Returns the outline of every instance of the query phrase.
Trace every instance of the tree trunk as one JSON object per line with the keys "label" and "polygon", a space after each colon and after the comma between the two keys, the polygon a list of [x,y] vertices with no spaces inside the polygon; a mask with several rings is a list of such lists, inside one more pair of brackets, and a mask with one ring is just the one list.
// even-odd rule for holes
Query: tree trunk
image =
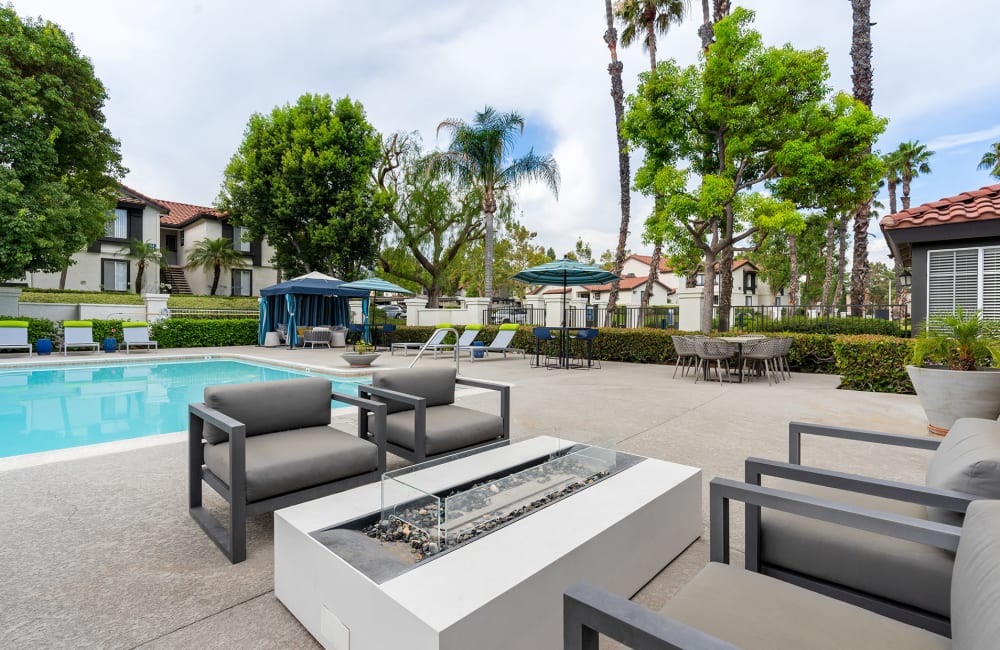
{"label": "tree trunk", "polygon": [[221,272],[221,266],[217,264],[214,267],[214,273],[213,280],[210,291],[210,295],[214,296],[216,293],[220,278]]}
{"label": "tree trunk", "polygon": [[705,266],[703,276],[704,280],[703,291],[701,322],[701,332],[707,334],[712,330],[712,325],[714,306],[714,291],[715,269],[716,257],[715,253],[710,250],[705,253]]}
{"label": "tree trunk", "polygon": [[714,35],[711,18],[709,0],[702,0],[703,23],[698,30],[698,34],[701,39],[702,49],[706,53],[714,40]]}
{"label": "tree trunk", "polygon": [[685,287],[690,289],[691,288],[695,288],[697,285],[697,276],[698,270],[696,267],[693,271],[685,276]]}
{"label": "tree trunk", "polygon": [[439,304],[442,293],[442,289],[436,282],[431,284],[431,286],[427,287],[427,295],[428,299],[427,308],[434,309],[439,308]]}
{"label": "tree trunk", "polygon": [[145,267],[145,263],[141,262],[137,262],[137,272],[135,286],[135,294],[142,294],[142,281],[144,273]]}
{"label": "tree trunk", "polygon": [[720,279],[719,300],[718,327],[719,331],[724,332],[729,331],[730,323],[730,317],[732,309],[733,283],[733,275],[732,270],[734,259],[734,252],[732,246],[727,246],[722,252],[719,258],[719,269]]}
{"label": "tree trunk", "polygon": [[653,20],[646,21],[647,31],[647,44],[649,52],[651,72],[656,70],[656,39]]}
{"label": "tree trunk", "polygon": [[887,183],[890,211],[891,215],[897,213],[897,181],[893,180],[888,180]]}
{"label": "tree trunk", "polygon": [[485,236],[484,247],[484,297],[489,298],[492,302],[493,294],[494,239],[495,236],[494,217],[493,211],[484,211]]}
{"label": "tree trunk", "polygon": [[903,210],[906,210],[910,208],[910,183],[912,179],[909,175],[904,174],[902,177],[902,194],[901,201]]}
{"label": "tree trunk", "polygon": [[[870,13],[872,0],[851,0],[853,20],[851,48],[853,96],[870,109],[872,105],[873,93],[871,26]],[[868,281],[869,266],[868,259],[868,233],[871,200],[870,196],[856,209],[854,221],[854,242],[851,284],[851,304],[857,306],[852,309],[852,315],[860,316]]]}
{"label": "tree trunk", "polygon": [[645,290],[641,298],[640,307],[645,311],[649,306],[650,300],[654,290],[654,284],[658,278],[659,268],[662,256],[662,240],[656,240],[650,264],[650,269],[645,286]]}
{"label": "tree trunk", "polygon": [[[836,288],[834,293],[833,304],[839,306],[843,292],[846,264],[847,242],[847,232],[850,219],[849,214],[845,214],[840,218],[838,228],[838,257],[837,261],[838,267]],[[865,285],[862,286],[862,294],[859,300],[855,300],[853,283],[854,275],[852,273],[852,290],[851,294],[852,314],[856,316],[861,316],[861,307],[864,303],[864,291]],[[864,276],[867,281],[867,268],[866,267]]]}
{"label": "tree trunk", "polygon": [[828,218],[826,237],[826,260],[822,293],[821,298],[821,304],[825,314],[830,315],[830,290],[832,285],[835,237],[835,228],[833,218]]}
{"label": "tree trunk", "polygon": [[790,266],[790,270],[789,303],[792,308],[793,314],[799,302],[799,275],[797,253],[797,235],[793,233],[788,235]]}
{"label": "tree trunk", "polygon": [[[626,143],[621,131],[621,125],[624,115],[624,94],[622,80],[622,65],[617,56],[617,31],[614,26],[614,16],[611,0],[605,0],[607,27],[604,38],[612,59],[608,67],[608,72],[611,78],[611,96],[613,100],[618,153],[621,216],[618,242],[612,272],[620,278],[624,264],[630,217],[630,177],[629,158]],[[612,282],[607,306],[605,327],[610,327],[612,316],[615,310],[619,294],[619,279]]]}

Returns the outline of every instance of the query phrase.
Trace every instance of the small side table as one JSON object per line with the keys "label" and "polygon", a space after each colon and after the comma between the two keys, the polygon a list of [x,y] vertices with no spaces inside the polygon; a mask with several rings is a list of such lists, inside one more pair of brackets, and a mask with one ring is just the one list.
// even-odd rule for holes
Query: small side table
{"label": "small side table", "polygon": [[265,335],[264,347],[279,347],[281,344],[279,333],[275,331],[268,331]]}

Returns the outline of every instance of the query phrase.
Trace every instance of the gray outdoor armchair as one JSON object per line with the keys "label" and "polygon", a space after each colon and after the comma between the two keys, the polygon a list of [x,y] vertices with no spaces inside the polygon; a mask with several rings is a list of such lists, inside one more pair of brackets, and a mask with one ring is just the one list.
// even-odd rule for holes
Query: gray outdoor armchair
{"label": "gray outdoor armchair", "polygon": [[[746,460],[746,481],[898,515],[960,526],[969,503],[978,498],[1000,499],[1000,422],[968,418],[960,420],[944,440],[814,424],[792,422],[789,429],[789,463],[752,458]],[[954,559],[952,554],[926,545],[888,538],[819,521],[806,520],[779,512],[764,512],[748,506],[746,521],[746,567],[835,597],[907,623],[947,635],[953,612],[947,595]],[[803,434],[931,450],[925,484],[915,485],[800,465]],[[891,463],[891,453],[884,457]]]}
{"label": "gray outdoor armchair", "polygon": [[[564,650],[597,650],[600,634],[633,648],[648,650],[820,649],[885,650],[992,650],[1000,636],[1000,559],[995,540],[1000,538],[1000,502],[981,500],[970,505],[964,528],[876,511],[760,486],[716,478],[710,484],[711,536],[711,562],[657,613],[592,585],[578,584],[564,594]],[[957,554],[947,590],[954,610],[952,639],[773,578],[729,565],[729,499],[804,518],[830,522],[891,537],[928,544]]]}
{"label": "gray outdoor armchair", "polygon": [[[386,429],[386,448],[394,454],[415,462],[501,442],[509,442],[510,430],[510,388],[506,385],[460,377],[454,367],[430,367],[374,371],[371,385],[359,386],[359,395],[387,404]],[[454,405],[456,384],[498,391],[500,399],[499,415]],[[366,418],[359,417],[362,438],[367,435],[367,428],[374,419],[370,416]]]}
{"label": "gray outdoor armchair", "polygon": [[[331,494],[379,480],[385,468],[385,404],[332,392],[329,379],[309,378],[206,387],[204,403],[189,404],[189,513],[234,564],[246,559],[246,518]],[[330,427],[332,398],[371,414],[370,433],[365,438]],[[202,505],[202,482],[207,483],[230,504],[229,531]]]}

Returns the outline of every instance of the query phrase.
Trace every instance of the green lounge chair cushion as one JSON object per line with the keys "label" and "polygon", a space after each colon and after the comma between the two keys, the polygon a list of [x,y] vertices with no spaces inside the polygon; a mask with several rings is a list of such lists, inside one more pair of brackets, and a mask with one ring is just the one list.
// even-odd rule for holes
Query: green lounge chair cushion
{"label": "green lounge chair cushion", "polygon": [[506,323],[508,324],[504,324],[500,325],[499,329],[502,330],[515,330],[519,329],[520,326],[516,324],[510,323]]}
{"label": "green lounge chair cushion", "polygon": [[[331,422],[331,397],[332,385],[330,380],[317,377],[299,379],[215,386],[206,387],[204,391],[205,404],[245,424],[247,437],[276,432],[325,425]],[[212,445],[228,441],[228,434],[206,422],[203,429],[203,438]]]}
{"label": "green lounge chair cushion", "polygon": [[149,327],[147,322],[123,322],[121,326],[124,328]]}
{"label": "green lounge chair cushion", "polygon": [[481,330],[483,329],[483,325],[481,324],[470,324],[464,327],[465,330]]}
{"label": "green lounge chair cushion", "polygon": [[63,321],[63,327],[92,327],[92,321]]}
{"label": "green lounge chair cushion", "polygon": [[0,327],[5,328],[26,328],[30,325],[27,321],[0,321]]}

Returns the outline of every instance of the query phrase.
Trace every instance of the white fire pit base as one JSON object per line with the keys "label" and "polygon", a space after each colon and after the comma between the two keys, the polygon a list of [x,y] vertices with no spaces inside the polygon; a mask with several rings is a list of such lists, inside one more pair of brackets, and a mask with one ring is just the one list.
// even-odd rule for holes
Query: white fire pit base
{"label": "white fire pit base", "polygon": [[[456,549],[440,555],[378,585],[310,535],[314,532],[349,522],[381,510],[381,488],[376,483],[275,512],[275,594],[324,647],[334,650],[548,650],[562,646],[562,593],[573,584],[582,580],[630,597],[697,538],[702,532],[701,469],[647,458],[598,483]],[[550,452],[560,444],[556,438],[543,436],[427,469],[423,480],[438,483],[442,491]]]}

